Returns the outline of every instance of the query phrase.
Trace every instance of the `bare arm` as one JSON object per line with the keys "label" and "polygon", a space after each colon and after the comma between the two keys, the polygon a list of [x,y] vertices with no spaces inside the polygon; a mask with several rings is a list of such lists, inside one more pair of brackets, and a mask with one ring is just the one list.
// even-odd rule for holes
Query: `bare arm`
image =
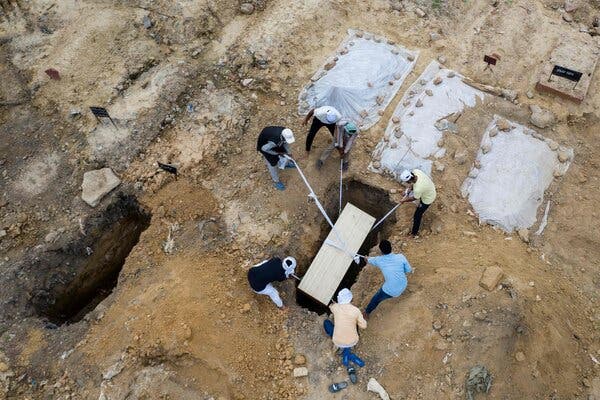
{"label": "bare arm", "polygon": [[402,203],[411,202],[417,199],[413,196],[407,196],[403,198],[400,202]]}
{"label": "bare arm", "polygon": [[346,144],[346,145],[344,149],[344,153],[346,154],[350,152],[358,135],[356,134],[355,134],[351,136]]}
{"label": "bare arm", "polygon": [[362,314],[362,313],[359,312],[357,323],[360,329],[366,329],[367,327],[367,322],[364,318]]}
{"label": "bare arm", "polygon": [[303,125],[306,125],[310,119],[314,114],[314,109],[311,109],[306,116],[303,122]]}
{"label": "bare arm", "polygon": [[344,127],[339,125],[336,125],[334,129],[334,145],[341,156],[343,156],[344,152],[343,145],[343,131]]}
{"label": "bare arm", "polygon": [[401,203],[411,202],[417,199],[414,196],[413,189],[413,185],[411,184],[407,189],[405,192],[405,196],[403,198],[400,202]]}

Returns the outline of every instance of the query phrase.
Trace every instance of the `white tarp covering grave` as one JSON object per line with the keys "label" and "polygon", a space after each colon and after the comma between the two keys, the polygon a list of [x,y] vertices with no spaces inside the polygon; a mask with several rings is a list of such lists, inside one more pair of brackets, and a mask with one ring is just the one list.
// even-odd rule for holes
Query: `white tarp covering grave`
{"label": "white tarp covering grave", "polygon": [[437,62],[433,60],[419,78],[407,91],[395,110],[385,131],[383,139],[377,145],[373,154],[373,161],[368,168],[374,172],[391,174],[396,180],[402,170],[418,168],[431,175],[432,157],[437,158],[443,157],[445,153],[443,146],[443,132],[456,133],[454,124],[444,118],[460,112],[466,107],[472,107],[476,105],[478,98],[483,99],[484,93],[462,82],[462,76],[453,71],[444,68]]}
{"label": "white tarp covering grave", "polygon": [[462,187],[462,195],[468,198],[480,220],[500,228],[508,232],[530,227],[536,223],[538,208],[542,203],[545,191],[554,179],[565,174],[573,157],[573,150],[559,146],[554,140],[545,138],[536,132],[521,125],[507,121],[495,116],[485,131],[474,165]]}
{"label": "white tarp covering grave", "polygon": [[349,30],[348,36],[341,44],[332,58],[315,73],[310,82],[299,94],[299,115],[305,115],[313,108],[327,105],[332,106],[339,110],[343,116],[352,120],[362,129],[368,129],[378,121],[389,103],[397,92],[408,74],[412,71],[418,55],[417,51],[410,51],[389,41],[385,38],[361,31]]}

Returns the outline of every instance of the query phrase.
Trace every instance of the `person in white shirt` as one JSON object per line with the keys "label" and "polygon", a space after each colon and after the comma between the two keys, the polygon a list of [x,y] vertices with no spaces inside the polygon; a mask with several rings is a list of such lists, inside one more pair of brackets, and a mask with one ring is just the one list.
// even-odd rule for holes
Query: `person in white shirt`
{"label": "person in white shirt", "polygon": [[312,122],[306,140],[306,153],[310,152],[316,134],[321,127],[325,126],[330,132],[333,137],[336,125],[342,118],[341,113],[333,107],[329,106],[322,106],[309,111],[304,120],[302,125],[307,125],[308,121],[312,118]]}
{"label": "person in white shirt", "polygon": [[340,120],[336,126],[333,141],[327,148],[325,148],[317,162],[317,168],[320,169],[326,160],[331,154],[334,149],[337,149],[340,155],[343,159],[342,167],[343,171],[347,171],[349,164],[349,155],[355,141],[358,136],[358,130],[356,126],[352,121]]}

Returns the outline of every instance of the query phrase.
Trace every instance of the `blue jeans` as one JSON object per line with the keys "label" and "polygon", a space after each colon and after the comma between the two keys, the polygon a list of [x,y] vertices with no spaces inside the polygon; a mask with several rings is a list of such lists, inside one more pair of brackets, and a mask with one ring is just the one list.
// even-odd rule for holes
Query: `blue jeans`
{"label": "blue jeans", "polygon": [[376,309],[379,304],[380,303],[385,300],[394,297],[389,295],[381,288],[375,293],[375,294],[370,301],[365,311],[368,315],[369,314]]}
{"label": "blue jeans", "polygon": [[[351,348],[342,348],[342,363],[346,368],[350,367],[350,361],[361,367],[365,365],[364,361],[357,356],[353,352],[352,354]],[[326,333],[329,337],[333,337],[334,325],[329,319],[325,319],[323,326]]]}
{"label": "blue jeans", "polygon": [[328,336],[331,337],[333,336],[334,326],[333,322],[328,319],[325,319],[323,325],[325,331]]}

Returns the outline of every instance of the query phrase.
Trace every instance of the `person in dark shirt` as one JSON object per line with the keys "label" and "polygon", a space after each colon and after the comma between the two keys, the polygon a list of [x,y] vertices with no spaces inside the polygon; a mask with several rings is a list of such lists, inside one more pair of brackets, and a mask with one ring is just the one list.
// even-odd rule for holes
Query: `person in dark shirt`
{"label": "person in dark shirt", "polygon": [[280,308],[283,308],[283,303],[276,288],[271,283],[276,281],[280,282],[294,275],[295,268],[297,263],[294,257],[288,256],[282,260],[276,257],[266,260],[250,268],[248,272],[248,279],[250,286],[255,293],[269,296],[274,303]]}
{"label": "person in dark shirt", "polygon": [[257,141],[257,151],[262,154],[269,172],[274,183],[274,187],[278,190],[285,190],[285,185],[280,181],[278,169],[295,168],[295,164],[287,159],[286,155],[291,157],[291,153],[289,145],[295,142],[293,132],[288,128],[280,126],[268,126],[263,129],[259,135]]}

